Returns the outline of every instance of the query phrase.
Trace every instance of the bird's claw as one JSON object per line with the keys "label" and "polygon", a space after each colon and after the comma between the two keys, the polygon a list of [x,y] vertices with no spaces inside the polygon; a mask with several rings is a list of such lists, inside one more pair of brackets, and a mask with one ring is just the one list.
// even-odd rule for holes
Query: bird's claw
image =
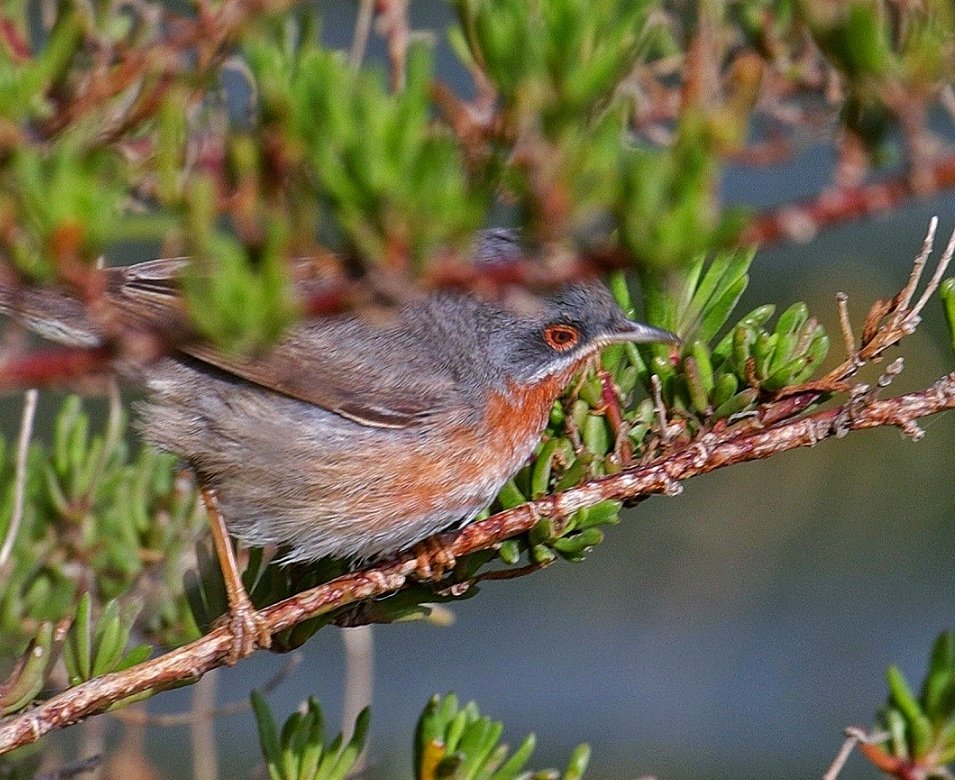
{"label": "bird's claw", "polygon": [[257,611],[251,601],[247,599],[231,606],[228,612],[221,616],[215,623],[216,627],[227,626],[232,639],[232,643],[226,658],[227,665],[232,666],[259,648],[268,649],[271,645],[272,637],[267,623],[261,613]]}
{"label": "bird's claw", "polygon": [[456,559],[450,548],[443,543],[440,537],[431,537],[416,545],[412,550],[416,557],[415,562],[416,566],[414,574],[420,581],[438,580],[442,579],[456,567]]}

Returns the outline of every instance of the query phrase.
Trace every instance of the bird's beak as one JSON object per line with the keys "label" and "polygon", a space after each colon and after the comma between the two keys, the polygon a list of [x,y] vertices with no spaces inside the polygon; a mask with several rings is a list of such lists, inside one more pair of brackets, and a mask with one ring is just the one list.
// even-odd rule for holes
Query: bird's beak
{"label": "bird's beak", "polygon": [[608,343],[630,342],[637,343],[670,343],[678,345],[682,344],[682,340],[675,334],[666,330],[630,320],[623,320],[615,329],[615,331],[602,340]]}

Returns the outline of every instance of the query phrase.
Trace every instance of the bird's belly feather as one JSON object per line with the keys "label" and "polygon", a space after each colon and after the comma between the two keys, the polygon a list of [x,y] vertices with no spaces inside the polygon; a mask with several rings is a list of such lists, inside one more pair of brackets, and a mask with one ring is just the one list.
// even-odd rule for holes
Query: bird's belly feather
{"label": "bird's belly feather", "polygon": [[[150,382],[151,400],[144,410],[142,428],[147,440],[190,461],[205,481],[218,490],[223,513],[231,533],[252,545],[276,544],[286,548],[287,561],[304,561],[327,557],[371,558],[399,551],[450,525],[469,521],[492,500],[504,483],[530,457],[553,401],[550,392],[529,394],[510,387],[502,394],[492,394],[478,425],[473,413],[463,409],[451,415],[439,433],[428,428],[386,429],[366,427],[307,403],[197,372],[184,365],[164,366]],[[163,373],[178,372],[173,382]]]}

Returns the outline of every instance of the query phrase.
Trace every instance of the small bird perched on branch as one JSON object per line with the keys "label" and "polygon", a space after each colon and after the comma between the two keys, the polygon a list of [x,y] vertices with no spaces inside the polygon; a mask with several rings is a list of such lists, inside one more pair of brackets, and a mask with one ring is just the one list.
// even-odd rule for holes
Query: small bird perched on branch
{"label": "small bird perched on branch", "polygon": [[[229,355],[196,338],[180,341],[169,354],[134,371],[149,395],[140,409],[140,428],[147,441],[184,459],[196,472],[209,513],[217,552],[226,580],[234,642],[232,661],[271,641],[241,584],[228,532],[250,545],[282,547],[285,561],[309,561],[329,556],[364,559],[401,551],[452,525],[466,523],[484,509],[533,452],[553,404],[577,369],[601,348],[616,341],[680,343],[675,334],[627,319],[606,289],[597,283],[577,284],[516,310],[457,291],[416,295],[384,316],[353,313],[300,321],[269,351],[249,356]],[[124,316],[161,325],[182,315],[177,277],[185,260],[159,260],[105,271],[104,300]],[[59,291],[0,289],[0,310],[46,337],[69,344],[93,346],[102,340],[81,302]],[[476,255],[498,254],[502,233],[490,232]]]}

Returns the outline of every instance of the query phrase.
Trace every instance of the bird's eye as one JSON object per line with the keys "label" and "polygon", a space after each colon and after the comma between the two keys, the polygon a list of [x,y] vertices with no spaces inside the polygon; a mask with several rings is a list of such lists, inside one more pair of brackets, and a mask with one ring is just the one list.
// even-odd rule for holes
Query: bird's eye
{"label": "bird's eye", "polygon": [[548,346],[554,350],[560,352],[564,352],[569,350],[576,346],[580,338],[580,334],[578,330],[570,325],[562,324],[553,324],[547,326],[544,330],[544,339]]}

